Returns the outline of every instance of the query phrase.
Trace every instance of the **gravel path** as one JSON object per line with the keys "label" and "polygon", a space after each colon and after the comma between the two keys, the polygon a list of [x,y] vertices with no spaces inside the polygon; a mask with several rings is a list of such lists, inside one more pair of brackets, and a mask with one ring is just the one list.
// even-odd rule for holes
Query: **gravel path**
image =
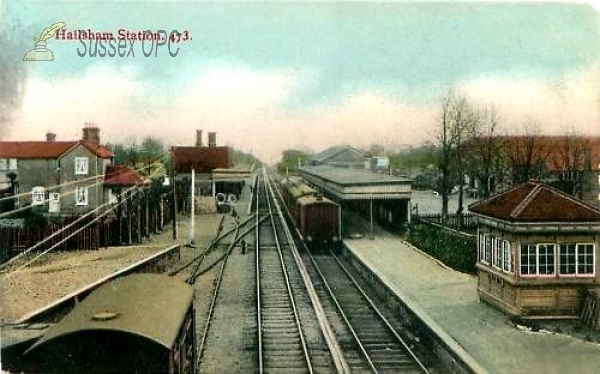
{"label": "gravel path", "polygon": [[114,272],[156,253],[173,243],[171,231],[167,231],[157,236],[152,236],[145,244],[125,247],[112,247],[91,251],[75,251],[50,253],[28,267],[2,275],[0,279],[0,320],[2,324],[13,323],[25,315],[48,304]]}

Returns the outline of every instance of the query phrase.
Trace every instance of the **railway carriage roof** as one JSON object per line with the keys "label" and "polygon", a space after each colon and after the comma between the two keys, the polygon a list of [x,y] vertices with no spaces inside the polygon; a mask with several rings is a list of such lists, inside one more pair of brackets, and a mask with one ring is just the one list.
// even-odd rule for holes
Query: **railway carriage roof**
{"label": "railway carriage roof", "polygon": [[307,185],[299,178],[288,178],[282,182],[283,186],[285,187],[289,195],[296,199],[301,198],[299,197],[315,194],[316,190]]}
{"label": "railway carriage roof", "polygon": [[29,349],[27,353],[46,343],[63,336],[74,333],[93,330],[111,330],[124,332],[143,337],[159,344],[170,350],[173,346],[182,324],[193,300],[193,288],[178,279],[163,275],[151,274],[133,274],[102,285],[82,301],[66,316]]}
{"label": "railway carriage roof", "polygon": [[306,196],[296,199],[296,203],[303,206],[321,204],[330,204],[337,205],[337,204],[330,200],[321,196],[322,197],[310,196]]}

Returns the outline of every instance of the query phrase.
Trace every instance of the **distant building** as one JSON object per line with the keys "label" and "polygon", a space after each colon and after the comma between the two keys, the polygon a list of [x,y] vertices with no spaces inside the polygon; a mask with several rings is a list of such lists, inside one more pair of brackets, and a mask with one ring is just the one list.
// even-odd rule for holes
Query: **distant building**
{"label": "distant building", "polygon": [[600,137],[596,136],[521,135],[513,136],[498,136],[491,144],[486,137],[480,138],[470,144],[470,150],[475,158],[481,158],[484,153],[496,152],[498,160],[489,166],[494,170],[491,174],[489,180],[478,180],[482,176],[475,172],[469,179],[473,194],[482,193],[485,188],[489,188],[492,193],[507,185],[519,183],[514,179],[520,177],[523,182],[532,179],[546,182],[564,191],[579,197],[587,203],[600,207]]}
{"label": "distant building", "polygon": [[371,158],[370,167],[372,171],[380,172],[384,171],[388,171],[389,173],[390,165],[390,161],[388,157],[385,157],[379,156],[377,157],[373,157]]}
{"label": "distant building", "polygon": [[469,210],[478,217],[478,290],[480,298],[510,315],[526,318],[577,316],[582,303],[583,289],[600,289],[598,271],[600,263],[598,252],[600,244],[600,210],[556,189],[540,183],[529,182],[508,191],[469,206]]}
{"label": "distant building", "polygon": [[329,148],[318,154],[309,157],[308,164],[312,166],[323,165],[349,168],[366,169],[370,168],[371,158],[367,153],[348,145],[343,145],[339,146],[336,146]]}
{"label": "distant building", "polygon": [[208,132],[208,146],[203,145],[201,130],[197,130],[196,146],[174,146],[171,153],[175,177],[178,205],[177,210],[187,210],[191,195],[191,174],[194,170],[194,182],[195,210],[202,212],[211,212],[216,200],[228,203],[239,198],[242,189],[250,175],[250,169],[232,169],[231,152],[230,148],[226,146],[217,146],[216,133]]}
{"label": "distant building", "polygon": [[88,123],[83,129],[82,139],[71,141],[56,141],[56,134],[48,133],[45,141],[0,141],[0,185],[5,188],[11,184],[10,177],[14,177],[14,194],[28,193],[18,198],[17,205],[22,206],[31,205],[44,212],[67,214],[78,214],[91,210],[107,201],[108,196],[102,185],[103,177],[106,169],[112,162],[114,155],[110,150],[100,144],[99,128]]}

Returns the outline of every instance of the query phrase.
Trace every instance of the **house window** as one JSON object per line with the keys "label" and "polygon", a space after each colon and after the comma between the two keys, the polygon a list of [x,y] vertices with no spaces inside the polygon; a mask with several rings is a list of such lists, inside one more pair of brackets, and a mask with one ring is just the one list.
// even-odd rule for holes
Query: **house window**
{"label": "house window", "polygon": [[576,258],[577,260],[576,251],[576,244],[561,244],[559,248],[559,273],[565,275],[572,275],[576,274]]}
{"label": "house window", "polygon": [[0,170],[8,170],[8,161],[9,160],[0,158]]}
{"label": "house window", "polygon": [[88,187],[77,187],[76,190],[76,205],[81,206],[87,206],[88,204]]}
{"label": "house window", "polygon": [[512,272],[512,261],[511,256],[512,258],[510,242],[506,240],[499,241],[500,245],[502,254],[502,270],[503,270],[510,273]]}
{"label": "house window", "polygon": [[538,244],[538,273],[541,275],[545,275],[554,274],[555,265],[554,244]]}
{"label": "house window", "polygon": [[9,170],[16,170],[18,169],[18,165],[17,160],[16,158],[10,158],[9,161],[8,166]]}
{"label": "house window", "polygon": [[54,192],[49,194],[49,210],[47,210],[51,213],[56,213],[60,212],[60,194],[56,192]]}
{"label": "house window", "polygon": [[595,258],[594,253],[594,244],[577,244],[577,274],[594,274],[594,262]]}
{"label": "house window", "polygon": [[32,190],[31,205],[43,205],[45,200],[45,187],[41,187],[37,186],[39,187],[34,187]]}
{"label": "house window", "polygon": [[88,173],[88,158],[86,157],[75,157],[75,174],[78,175],[87,175]]}
{"label": "house window", "polygon": [[520,258],[520,273],[523,275],[536,275],[536,246],[529,244],[525,244],[521,245]]}

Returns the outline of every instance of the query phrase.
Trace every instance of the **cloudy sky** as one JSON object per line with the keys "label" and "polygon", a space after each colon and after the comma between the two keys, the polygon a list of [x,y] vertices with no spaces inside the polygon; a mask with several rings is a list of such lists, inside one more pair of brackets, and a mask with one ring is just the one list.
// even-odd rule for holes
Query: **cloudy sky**
{"label": "cloudy sky", "polygon": [[[196,129],[218,132],[218,142],[249,151],[268,161],[276,161],[283,149],[298,147],[319,151],[330,145],[347,143],[362,147],[377,142],[389,148],[405,144],[417,144],[430,139],[439,120],[441,98],[451,90],[466,95],[477,108],[494,107],[506,132],[518,132],[532,122],[541,132],[563,134],[567,129],[600,136],[600,12],[585,2],[546,3],[542,2],[304,2],[235,3],[176,1],[135,2],[131,1],[54,1],[0,0],[0,139],[41,140],[49,129],[58,134],[59,141],[79,138],[84,122],[94,122],[100,127],[103,141],[118,142],[150,135],[159,136],[168,146],[193,144]],[[117,30],[187,30],[191,40],[180,43],[178,57],[171,57],[163,46],[156,57],[144,57],[139,41],[133,45],[135,57],[79,57],[84,46],[78,41],[50,39],[47,46],[55,55],[54,62],[22,62],[24,54],[31,49],[43,28],[61,20],[68,30],[90,30],[117,34]]]}

